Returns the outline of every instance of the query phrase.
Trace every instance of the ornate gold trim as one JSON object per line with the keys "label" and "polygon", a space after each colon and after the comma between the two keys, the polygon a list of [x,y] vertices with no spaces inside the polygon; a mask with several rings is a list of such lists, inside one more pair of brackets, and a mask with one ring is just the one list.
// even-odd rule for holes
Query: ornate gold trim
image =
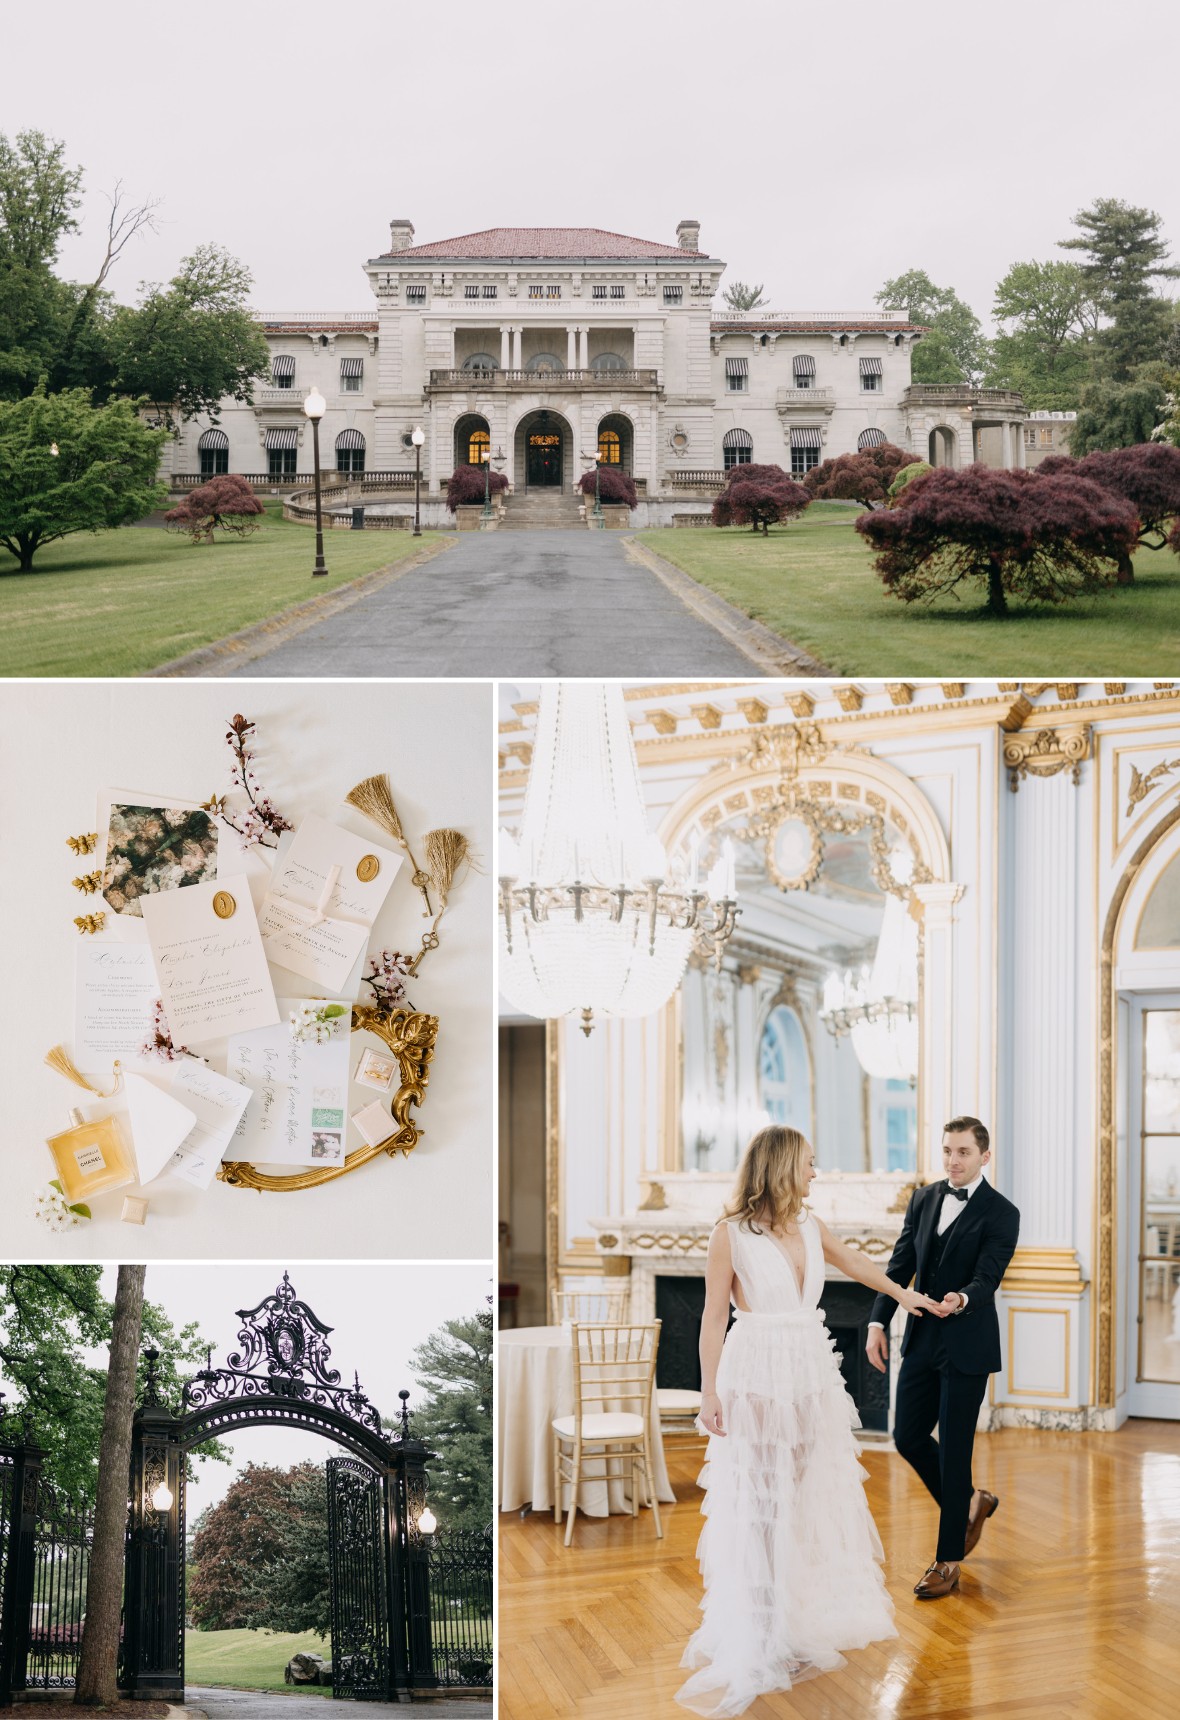
{"label": "ornate gold trim", "polygon": [[1081,1298],[1090,1283],[1083,1275],[1075,1249],[1017,1248],[1003,1281],[1002,1288],[1006,1295]]}
{"label": "ornate gold trim", "polygon": [[1021,781],[1029,775],[1047,778],[1069,769],[1075,786],[1080,783],[1081,765],[1091,757],[1092,730],[1089,724],[1049,727],[1005,736],[1003,743],[1003,761],[1009,772],[1009,788],[1017,793]]}
{"label": "ornate gold trim", "polygon": [[548,1019],[545,1024],[546,1045],[545,1068],[545,1244],[546,1308],[553,1307],[553,1292],[559,1287],[558,1266],[560,1246],[560,1169],[562,1094],[561,1041],[562,1022]]}
{"label": "ornate gold trim", "polygon": [[371,1032],[398,1060],[402,1082],[392,1102],[392,1119],[396,1127],[385,1141],[350,1152],[341,1165],[279,1175],[265,1171],[246,1161],[227,1161],[218,1166],[217,1179],[233,1187],[248,1188],[263,1192],[290,1192],[326,1184],[360,1167],[383,1153],[408,1155],[423,1132],[409,1116],[410,1107],[423,1103],[438,1030],[438,1017],[408,1010],[384,1012],[369,1005],[354,1005],[351,1018],[351,1032]]}

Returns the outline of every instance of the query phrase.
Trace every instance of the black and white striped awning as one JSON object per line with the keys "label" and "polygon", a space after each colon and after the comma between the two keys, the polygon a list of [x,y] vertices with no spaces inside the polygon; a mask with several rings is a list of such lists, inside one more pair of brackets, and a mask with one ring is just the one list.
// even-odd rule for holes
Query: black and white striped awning
{"label": "black and white striped awning", "polygon": [[816,373],[815,359],[812,355],[798,354],[793,358],[793,368],[794,374],[797,378],[801,376],[814,377]]}
{"label": "black and white striped awning", "polygon": [[265,434],[265,449],[270,450],[293,450],[297,448],[298,442],[298,431],[294,428],[288,429],[268,429]]}
{"label": "black and white striped awning", "polygon": [[723,438],[723,448],[753,448],[753,439],[749,432],[739,427],[726,432]]}
{"label": "black and white striped awning", "polygon": [[363,357],[343,357],[340,362],[340,378],[363,378]]}
{"label": "black and white striped awning", "polygon": [[808,427],[792,427],[790,431],[790,446],[794,449],[818,449],[822,447],[822,435],[819,427]]}
{"label": "black and white striped awning", "polygon": [[346,429],[337,436],[335,443],[336,449],[353,450],[364,450],[366,445],[364,435],[356,429]]}
{"label": "black and white striped awning", "polygon": [[229,445],[227,433],[221,429],[212,428],[205,431],[199,439],[198,447],[200,451],[217,450],[227,450]]}
{"label": "black and white striped awning", "polygon": [[883,374],[882,360],[878,357],[860,357],[860,375],[865,376],[870,375],[879,376]]}
{"label": "black and white striped awning", "polygon": [[858,451],[883,445],[888,441],[885,432],[879,428],[871,427],[866,429],[858,436]]}
{"label": "black and white striped awning", "polygon": [[295,372],[295,360],[293,356],[287,355],[277,355],[272,358],[271,365],[271,373],[273,377],[293,377]]}
{"label": "black and white striped awning", "polygon": [[737,376],[743,377],[748,375],[749,367],[749,359],[738,357],[726,357],[725,362],[725,374],[729,377]]}

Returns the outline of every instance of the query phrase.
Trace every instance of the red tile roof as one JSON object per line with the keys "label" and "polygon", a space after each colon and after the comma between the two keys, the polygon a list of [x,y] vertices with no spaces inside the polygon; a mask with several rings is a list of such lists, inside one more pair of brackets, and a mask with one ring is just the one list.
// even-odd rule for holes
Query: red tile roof
{"label": "red tile roof", "polygon": [[834,320],[819,322],[780,320],[740,322],[711,322],[712,333],[739,333],[744,335],[761,333],[826,334],[845,332],[872,333],[891,335],[899,333],[924,333],[927,326],[904,322]]}
{"label": "red tile roof", "polygon": [[707,258],[707,252],[685,250],[679,246],[644,240],[596,228],[495,227],[456,237],[412,246],[399,252],[384,252],[381,257],[470,259],[477,258],[547,260],[556,259],[582,259]]}
{"label": "red tile roof", "polygon": [[372,320],[340,322],[326,321],[313,316],[305,320],[286,320],[279,322],[263,320],[260,325],[267,334],[300,333],[377,333],[379,326],[376,316]]}

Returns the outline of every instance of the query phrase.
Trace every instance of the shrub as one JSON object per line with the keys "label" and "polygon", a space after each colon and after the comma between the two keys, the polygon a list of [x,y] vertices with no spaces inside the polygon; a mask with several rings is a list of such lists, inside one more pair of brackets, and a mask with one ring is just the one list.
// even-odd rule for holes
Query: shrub
{"label": "shrub", "polygon": [[919,477],[924,476],[934,469],[928,462],[917,460],[899,470],[888,487],[889,506],[894,506],[909,483]]}
{"label": "shrub", "polygon": [[915,463],[912,454],[889,443],[882,444],[826,460],[806,474],[803,482],[812,499],[857,501],[867,508],[885,507],[890,494],[890,486],[902,469]]}
{"label": "shrub", "polygon": [[791,478],[781,467],[751,463],[730,468],[724,487],[713,503],[712,523],[719,527],[749,524],[754,531],[768,535],[769,524],[791,519],[799,514],[809,505],[811,498],[806,489]]}
{"label": "shrub", "polygon": [[[1053,470],[1092,481],[1131,504],[1138,518],[1137,543],[1149,549],[1178,548],[1174,522],[1180,520],[1180,448],[1156,440],[1107,451],[1093,451],[1079,461],[1070,461],[1068,474],[1057,456]],[[1119,558],[1119,583],[1133,583],[1133,566],[1129,551]],[[1048,460],[1036,469],[1043,473]]]}
{"label": "shrub", "polygon": [[453,512],[461,505],[483,504],[485,498],[485,480],[487,494],[494,496],[508,488],[508,479],[504,474],[488,468],[486,463],[476,464],[462,464],[456,468],[448,482],[446,505],[449,511]]}
{"label": "shrub", "polygon": [[214,542],[214,531],[219,529],[239,537],[247,536],[256,529],[265,510],[245,478],[236,474],[221,474],[193,490],[181,504],[164,515],[165,521],[170,529],[187,533],[192,544]]}
{"label": "shrub", "polygon": [[[624,504],[632,508],[637,505],[637,493],[635,485],[631,477],[617,468],[608,466],[599,466],[597,471],[598,491],[601,502],[605,504]],[[592,469],[580,478],[579,487],[584,495],[591,498],[596,492],[596,472]]]}

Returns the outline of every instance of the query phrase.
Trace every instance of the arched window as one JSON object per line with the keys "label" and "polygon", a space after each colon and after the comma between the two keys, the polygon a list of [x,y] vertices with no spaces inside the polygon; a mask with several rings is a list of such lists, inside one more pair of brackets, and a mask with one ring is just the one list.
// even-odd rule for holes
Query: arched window
{"label": "arched window", "polygon": [[808,1135],[811,1129],[810,1060],[801,1024],[795,1012],[785,1005],[778,1005],[770,1014],[763,1030],[760,1048],[760,1097],[762,1106],[772,1123],[793,1127]]}
{"label": "arched window", "polygon": [[617,432],[609,429],[599,431],[598,450],[598,460],[601,465],[619,465],[621,461],[621,441]]}
{"label": "arched window", "polygon": [[225,431],[220,429],[208,429],[199,438],[198,448],[200,463],[200,473],[203,478],[228,473],[228,437]]}
{"label": "arched window", "polygon": [[489,457],[490,445],[490,436],[486,430],[474,430],[469,435],[467,445],[467,464],[480,465],[485,463]]}
{"label": "arched window", "polygon": [[497,362],[493,355],[481,352],[472,355],[464,360],[462,368],[466,371],[495,372],[498,367]]}
{"label": "arched window", "polygon": [[285,355],[281,354],[272,356],[271,365],[271,375],[273,386],[280,389],[293,389],[295,373],[295,359],[293,355]]}
{"label": "arched window", "polygon": [[528,360],[525,367],[528,372],[540,375],[547,374],[553,375],[563,374],[565,368],[556,355],[548,353],[536,354]]}
{"label": "arched window", "polygon": [[858,452],[874,447],[885,445],[887,438],[884,431],[878,428],[870,427],[860,433],[857,444]]}
{"label": "arched window", "polygon": [[750,433],[740,427],[727,431],[723,438],[723,458],[724,468],[728,470],[737,465],[751,463],[752,459],[753,442]]}
{"label": "arched window", "polygon": [[347,429],[338,434],[335,444],[337,472],[355,474],[363,473],[365,465],[365,439],[362,433],[354,429]]}
{"label": "arched window", "polygon": [[590,362],[590,368],[595,371],[620,371],[629,368],[626,361],[621,355],[611,352],[606,352],[596,355]]}

